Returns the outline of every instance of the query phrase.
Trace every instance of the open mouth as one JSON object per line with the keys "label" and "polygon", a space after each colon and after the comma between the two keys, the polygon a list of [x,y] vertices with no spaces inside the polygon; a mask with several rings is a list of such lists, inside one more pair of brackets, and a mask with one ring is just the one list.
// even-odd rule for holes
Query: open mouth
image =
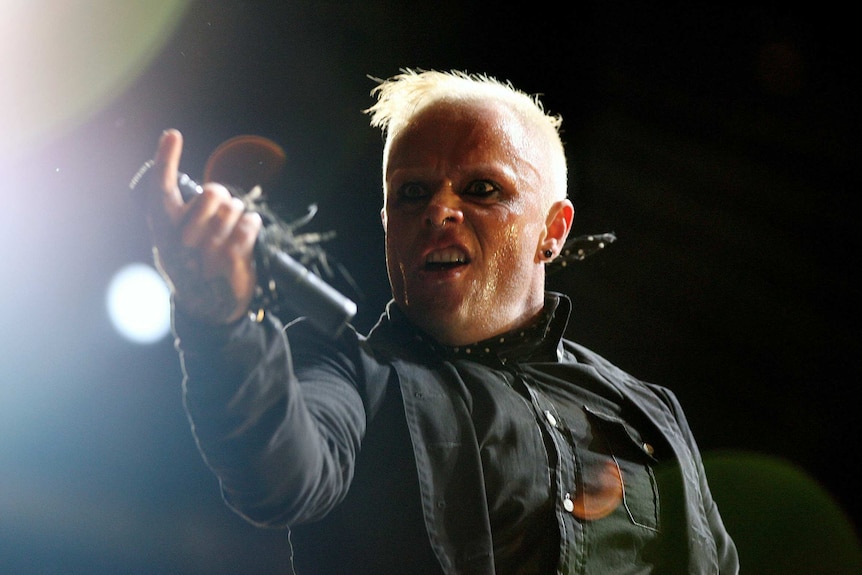
{"label": "open mouth", "polygon": [[452,248],[439,250],[429,253],[425,262],[425,269],[431,271],[439,271],[453,269],[469,263],[467,256],[460,249]]}
{"label": "open mouth", "polygon": [[456,261],[458,262],[440,262],[426,263],[424,268],[428,271],[442,271],[456,268],[460,266],[465,265],[466,262]]}

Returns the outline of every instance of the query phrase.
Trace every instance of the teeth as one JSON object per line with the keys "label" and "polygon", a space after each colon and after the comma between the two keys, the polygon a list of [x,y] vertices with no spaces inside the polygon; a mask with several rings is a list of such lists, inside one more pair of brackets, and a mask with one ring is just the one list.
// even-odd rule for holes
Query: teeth
{"label": "teeth", "polygon": [[464,263],[466,260],[466,255],[460,250],[452,248],[436,251],[429,254],[428,255],[425,262],[434,264],[441,263]]}

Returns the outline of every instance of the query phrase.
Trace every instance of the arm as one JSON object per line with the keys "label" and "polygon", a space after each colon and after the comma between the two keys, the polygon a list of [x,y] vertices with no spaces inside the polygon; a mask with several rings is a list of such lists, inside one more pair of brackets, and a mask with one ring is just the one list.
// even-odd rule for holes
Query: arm
{"label": "arm", "polygon": [[[178,131],[164,132],[156,152],[150,189],[143,190],[157,265],[171,287],[175,328],[184,374],[184,399],[194,433],[203,456],[219,478],[226,501],[243,516],[256,524],[287,525],[323,515],[343,498],[353,473],[353,463],[365,425],[363,405],[347,369],[315,372],[300,382],[293,369],[289,344],[279,323],[270,319],[256,324],[246,314],[256,285],[253,249],[262,222],[257,214],[244,212],[244,206],[223,187],[207,183],[199,196],[185,204],[176,185],[183,140]],[[321,344],[319,358],[329,351]]]}
{"label": "arm", "polygon": [[365,410],[357,390],[351,362],[336,360],[344,355],[334,344],[315,341],[317,365],[303,370],[307,377],[296,378],[287,338],[276,321],[268,320],[260,324],[245,319],[227,328],[202,330],[180,315],[175,320],[184,375],[184,402],[197,443],[206,462],[218,477],[225,500],[232,509],[254,524],[270,526],[292,525],[321,517],[343,499],[352,480],[355,460],[365,428]]}

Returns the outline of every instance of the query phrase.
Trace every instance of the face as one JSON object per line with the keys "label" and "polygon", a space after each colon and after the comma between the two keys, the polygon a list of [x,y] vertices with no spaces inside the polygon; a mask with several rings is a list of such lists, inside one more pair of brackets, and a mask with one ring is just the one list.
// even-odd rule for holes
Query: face
{"label": "face", "polygon": [[543,174],[550,173],[541,143],[512,111],[498,105],[483,103],[448,103],[438,103],[423,111],[391,141],[385,168],[385,203],[382,214],[386,237],[387,267],[395,301],[412,321],[443,344],[462,345],[479,341],[528,323],[541,311],[544,299],[544,262],[541,253],[553,239],[549,237],[549,213],[555,210],[547,204]]}

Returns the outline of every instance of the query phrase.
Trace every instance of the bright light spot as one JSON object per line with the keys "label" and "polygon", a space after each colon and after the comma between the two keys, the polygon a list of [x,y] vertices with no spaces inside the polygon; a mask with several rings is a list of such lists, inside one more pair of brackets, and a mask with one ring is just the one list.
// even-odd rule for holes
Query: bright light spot
{"label": "bright light spot", "polygon": [[165,282],[153,267],[143,264],[130,264],[119,271],[113,278],[109,285],[107,295],[107,305],[109,316],[115,328],[124,337],[136,343],[146,344],[155,342],[166,336],[170,330],[170,299],[169,290]]}

